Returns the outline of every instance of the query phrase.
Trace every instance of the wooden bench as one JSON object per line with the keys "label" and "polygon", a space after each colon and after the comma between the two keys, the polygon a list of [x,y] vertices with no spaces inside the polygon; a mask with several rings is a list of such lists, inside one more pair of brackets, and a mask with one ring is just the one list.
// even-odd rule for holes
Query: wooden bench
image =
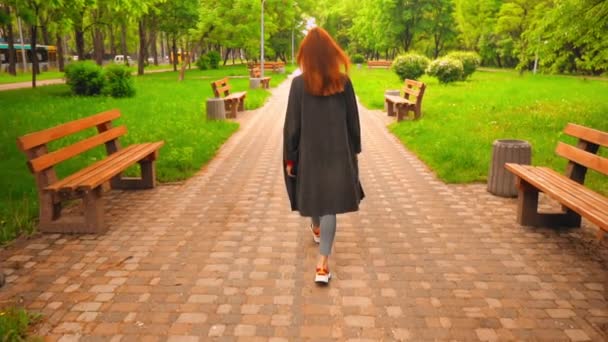
{"label": "wooden bench", "polygon": [[244,103],[246,96],[246,92],[230,93],[231,87],[228,82],[228,78],[225,78],[211,83],[215,98],[224,98],[225,109],[228,117],[232,118],[236,118],[237,114],[237,110],[240,111],[244,111]]}
{"label": "wooden bench", "polygon": [[261,73],[259,68],[253,68],[251,71],[250,76],[253,78],[260,78],[260,82],[263,88],[267,89],[270,88],[270,83],[271,77],[265,77],[261,78]]}
{"label": "wooden bench", "polygon": [[[598,236],[600,240],[608,229],[608,199],[584,186],[587,169],[591,169],[608,176],[608,159],[597,155],[600,146],[608,147],[608,133],[570,123],[564,130],[566,134],[578,138],[577,147],[559,141],[556,150],[556,154],[567,159],[568,163],[564,175],[545,167],[539,167],[509,163],[505,164],[506,169],[513,173],[516,177],[516,183],[518,190],[518,201],[517,220],[521,225],[538,226],[549,226],[576,227],[580,226],[582,216],[599,227]],[[538,213],[538,195],[540,191],[562,204],[562,212],[556,213]]]}
{"label": "wooden bench", "polygon": [[[281,73],[285,71],[285,63],[281,61],[275,62],[268,61],[264,61],[264,71],[271,70],[275,73]],[[249,65],[249,69],[259,68],[261,67],[261,63],[257,62],[258,63],[253,63]]]}
{"label": "wooden bench", "polygon": [[368,68],[390,68],[392,65],[392,61],[384,60],[379,60],[373,61],[375,60],[370,60],[367,62]]}
{"label": "wooden bench", "polygon": [[[163,141],[148,143],[134,144],[122,149],[117,139],[128,131],[125,126],[113,127],[112,122],[120,117],[120,112],[114,109],[19,137],[16,144],[27,156],[29,169],[34,174],[39,196],[39,230],[43,232],[56,232],[101,233],[108,230],[104,223],[102,194],[104,185],[108,184],[115,189],[136,189],[153,188],[155,184],[155,161],[158,155],[158,151],[164,143]],[[108,156],[62,179],[58,179],[55,169],[55,165],[81,154],[95,147],[104,145]],[[97,134],[82,139],[70,145],[50,151],[48,144],[53,141],[91,128],[97,128]],[[62,204],[73,199],[83,199],[83,217],[62,215]],[[124,178],[121,173],[135,163],[139,163],[141,170],[141,178]]]}
{"label": "wooden bench", "polygon": [[414,119],[419,119],[422,115],[421,107],[426,85],[422,82],[406,79],[404,88],[403,89],[403,97],[394,95],[385,95],[385,101],[387,104],[387,111],[389,116],[395,116],[395,108],[397,112],[397,122],[408,116],[408,112],[411,111],[414,113]]}

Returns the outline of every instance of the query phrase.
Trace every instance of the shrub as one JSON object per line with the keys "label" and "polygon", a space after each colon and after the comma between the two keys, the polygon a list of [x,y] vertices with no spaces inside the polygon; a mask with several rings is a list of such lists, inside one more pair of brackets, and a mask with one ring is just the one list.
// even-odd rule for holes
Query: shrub
{"label": "shrub", "polygon": [[97,95],[101,93],[105,82],[103,73],[103,69],[92,61],[81,61],[74,63],[68,64],[65,70],[65,74],[66,82],[74,94],[79,95],[91,96],[92,95]]}
{"label": "shrub", "polygon": [[210,62],[209,57],[206,55],[201,55],[198,59],[196,63],[196,66],[201,70],[205,70],[209,69],[210,65],[209,66]]}
{"label": "shrub", "polygon": [[452,58],[444,57],[435,60],[430,63],[426,72],[430,75],[438,78],[440,83],[448,83],[457,81],[462,79],[463,71],[463,64],[460,60]]}
{"label": "shrub", "polygon": [[361,64],[365,62],[365,59],[363,55],[359,54],[353,54],[351,58],[352,63],[357,64]]}
{"label": "shrub", "polygon": [[421,77],[424,73],[430,61],[427,57],[414,53],[408,53],[396,57],[392,64],[392,68],[402,81],[406,79],[413,79],[415,80]]}
{"label": "shrub", "polygon": [[135,95],[135,87],[130,70],[126,65],[113,64],[106,67],[105,71],[106,79],[106,83],[104,87],[104,94],[106,94],[116,98],[127,97],[131,97]]}
{"label": "shrub", "polygon": [[219,52],[215,51],[211,51],[209,52],[208,52],[206,56],[207,56],[209,60],[209,64],[212,69],[218,69],[219,67],[219,63],[221,59]]}
{"label": "shrub", "polygon": [[446,55],[446,57],[451,58],[457,59],[461,61],[463,65],[463,73],[462,80],[464,80],[470,76],[477,68],[481,62],[481,58],[478,54],[474,52],[462,51],[455,51]]}

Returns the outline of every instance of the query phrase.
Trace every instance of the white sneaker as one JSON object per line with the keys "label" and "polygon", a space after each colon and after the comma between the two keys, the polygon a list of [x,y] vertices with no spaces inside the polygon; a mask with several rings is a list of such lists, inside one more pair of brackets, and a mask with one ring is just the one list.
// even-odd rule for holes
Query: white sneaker
{"label": "white sneaker", "polygon": [[319,242],[320,244],[320,230],[317,234],[315,231],[313,225],[310,225],[309,228],[313,236],[313,241],[318,244]]}
{"label": "white sneaker", "polygon": [[320,268],[316,268],[315,282],[321,284],[328,284],[332,276],[328,269]]}

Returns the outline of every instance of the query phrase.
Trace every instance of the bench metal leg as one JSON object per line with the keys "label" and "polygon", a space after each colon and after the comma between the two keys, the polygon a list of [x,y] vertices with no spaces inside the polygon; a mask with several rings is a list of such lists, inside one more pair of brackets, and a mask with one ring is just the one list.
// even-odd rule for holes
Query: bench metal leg
{"label": "bench metal leg", "polygon": [[564,212],[560,213],[538,213],[538,203],[539,191],[533,186],[523,180],[518,179],[518,197],[517,220],[519,224],[527,226],[560,227],[580,227],[581,221],[581,217],[575,212],[568,209]]}

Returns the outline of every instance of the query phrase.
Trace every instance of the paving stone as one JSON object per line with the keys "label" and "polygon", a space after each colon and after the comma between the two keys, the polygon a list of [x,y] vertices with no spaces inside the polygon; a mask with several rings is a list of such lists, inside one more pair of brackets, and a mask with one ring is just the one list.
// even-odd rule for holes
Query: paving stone
{"label": "paving stone", "polygon": [[[272,90],[273,95],[263,108],[239,114],[240,129],[221,148],[211,162],[189,180],[144,191],[108,191],[105,198],[108,232],[102,235],[38,234],[0,249],[0,265],[8,279],[0,294],[0,302],[21,301],[24,306],[45,316],[36,333],[50,341],[349,341],[504,340],[543,341],[606,341],[608,321],[608,243],[595,241],[595,227],[583,219],[582,229],[562,230],[522,227],[515,222],[517,199],[496,197],[487,192],[485,184],[445,185],[385,128],[395,120],[382,112],[360,109],[363,151],[359,157],[361,180],[367,196],[358,212],[338,216],[338,229],[330,266],[335,276],[327,287],[312,283],[318,250],[307,229],[308,220],[289,210],[281,170],[282,128],[289,82]],[[559,209],[559,205],[541,195],[542,209]],[[159,155],[172,152],[164,148]]]}

